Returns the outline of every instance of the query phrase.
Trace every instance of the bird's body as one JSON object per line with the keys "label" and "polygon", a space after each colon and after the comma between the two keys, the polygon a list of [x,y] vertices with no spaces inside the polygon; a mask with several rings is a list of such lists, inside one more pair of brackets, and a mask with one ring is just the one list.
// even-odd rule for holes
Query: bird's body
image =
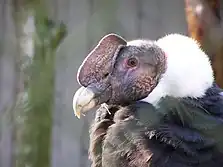
{"label": "bird's body", "polygon": [[79,110],[86,111],[93,107],[106,102],[110,108],[102,107],[97,110],[95,119],[90,132],[90,147],[89,151],[92,162],[92,167],[205,167],[213,166],[218,167],[223,166],[223,135],[220,134],[223,130],[223,100],[222,91],[214,82],[213,72],[207,55],[203,52],[195,41],[187,37],[181,35],[173,34],[160,39],[158,41],[136,40],[126,43],[122,38],[112,35],[104,37],[97,46],[85,60],[79,70],[78,81],[83,87],[75,94],[73,103],[75,112],[80,116]]}
{"label": "bird's body", "polygon": [[[221,167],[223,163],[222,155],[223,143],[223,136],[222,132],[223,126],[223,97],[219,94],[222,90],[215,86],[211,87],[213,88],[208,89],[207,93],[203,98],[197,99],[184,98],[180,99],[167,97],[162,100],[159,111],[147,103],[141,102],[136,103],[129,106],[121,107],[115,110],[115,114],[111,116],[104,108],[100,108],[97,112],[101,112],[95,121],[92,126],[91,135],[90,151],[91,159],[94,167],[181,167],[211,167],[209,166]],[[95,150],[100,150],[99,152],[95,152]]]}

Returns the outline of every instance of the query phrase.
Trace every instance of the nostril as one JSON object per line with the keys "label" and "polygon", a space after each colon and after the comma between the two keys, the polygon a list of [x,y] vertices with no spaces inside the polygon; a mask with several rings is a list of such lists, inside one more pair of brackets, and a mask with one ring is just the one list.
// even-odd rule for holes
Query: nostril
{"label": "nostril", "polygon": [[104,78],[108,77],[109,73],[105,73],[103,77]]}

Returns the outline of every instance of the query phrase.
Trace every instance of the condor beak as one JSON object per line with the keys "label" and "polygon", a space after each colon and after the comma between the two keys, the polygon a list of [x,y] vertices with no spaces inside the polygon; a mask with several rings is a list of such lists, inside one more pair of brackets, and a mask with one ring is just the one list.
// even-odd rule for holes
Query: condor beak
{"label": "condor beak", "polygon": [[97,99],[94,92],[90,89],[85,87],[82,87],[78,89],[75,94],[73,98],[73,108],[75,116],[77,116],[80,120],[81,115],[85,115],[83,114],[97,106]]}

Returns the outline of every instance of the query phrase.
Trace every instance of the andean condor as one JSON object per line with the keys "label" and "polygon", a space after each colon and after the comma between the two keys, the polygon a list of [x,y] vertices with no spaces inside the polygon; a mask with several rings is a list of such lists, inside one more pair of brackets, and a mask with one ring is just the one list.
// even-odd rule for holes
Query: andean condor
{"label": "andean condor", "polygon": [[201,167],[223,167],[223,99],[221,94],[222,90],[215,84],[211,64],[208,57],[194,40],[186,36],[178,34],[171,34],[157,40],[158,41],[144,40],[135,40],[127,42],[121,37],[115,34],[110,34],[105,36],[85,59],[79,69],[77,78],[79,83],[82,87],[75,93],[73,100],[73,107],[76,115],[80,118],[80,116],[89,110],[106,102],[107,106],[102,106],[96,112],[96,116],[90,132],[90,146],[89,151],[92,162],[92,167]]}

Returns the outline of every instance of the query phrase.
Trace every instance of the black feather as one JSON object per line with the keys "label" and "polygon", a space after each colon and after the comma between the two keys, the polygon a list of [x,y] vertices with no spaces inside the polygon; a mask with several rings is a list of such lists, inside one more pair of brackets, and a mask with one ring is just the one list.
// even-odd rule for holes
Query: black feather
{"label": "black feather", "polygon": [[212,166],[219,167],[223,166],[222,150],[223,146],[223,135],[221,135],[223,128],[223,100],[220,94],[223,91],[215,85],[209,89],[204,97],[196,99],[188,98],[182,98],[180,99],[168,97],[162,99],[160,103],[160,108],[157,109],[148,103],[140,102],[135,103],[128,106],[110,106],[111,115],[105,109],[101,108],[97,111],[97,118],[93,123],[90,138],[90,157],[93,162],[91,167],[178,167],[208,167]]}

